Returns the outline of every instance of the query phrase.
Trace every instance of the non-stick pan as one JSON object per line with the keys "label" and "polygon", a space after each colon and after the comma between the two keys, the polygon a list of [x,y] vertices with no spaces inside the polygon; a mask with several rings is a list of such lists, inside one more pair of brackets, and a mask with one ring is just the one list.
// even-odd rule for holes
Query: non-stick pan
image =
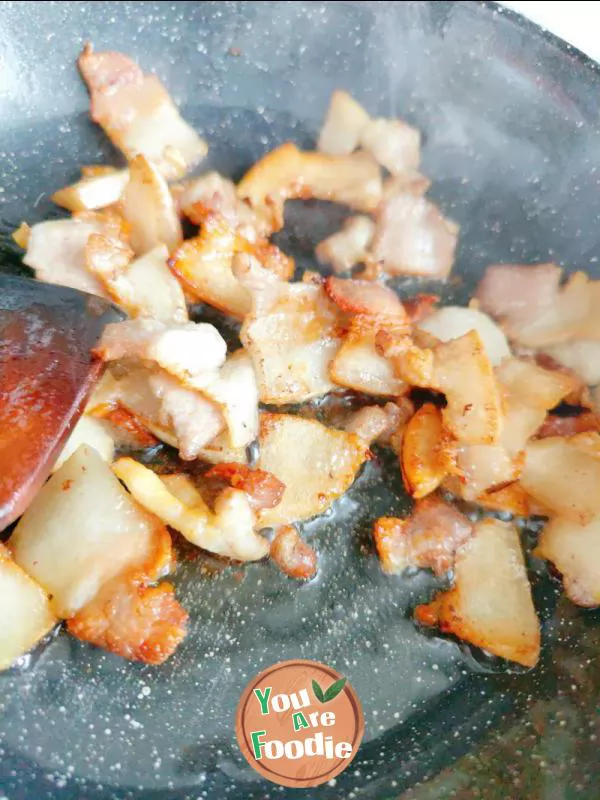
{"label": "non-stick pan", "polygon": [[[311,147],[333,89],[348,88],[373,113],[401,116],[425,131],[423,171],[433,179],[433,194],[446,214],[462,225],[456,273],[443,297],[465,301],[486,264],[550,260],[595,273],[600,255],[599,130],[600,73],[584,56],[493,3],[456,2],[3,2],[0,8],[0,198],[3,230],[56,215],[48,195],[77,176],[80,164],[112,163],[119,158],[88,117],[88,98],[76,72],[75,59],[86,39],[101,49],[123,50],[162,78],[189,119],[212,144],[207,165],[237,179],[255,159],[285,139]],[[347,675],[363,704],[367,731],[357,759],[333,784],[302,793],[313,798],[397,798],[408,785],[448,764],[508,710],[515,696],[543,688],[552,663],[556,585],[537,563],[530,562],[545,638],[542,667],[524,677],[454,642],[422,634],[412,625],[410,608],[430,595],[435,583],[424,573],[403,577],[384,577],[370,546],[369,522],[376,516],[408,509],[396,468],[382,456],[371,463],[332,514],[305,527],[322,557],[318,580],[298,586],[267,563],[200,574],[198,561],[184,561],[177,576],[178,592],[192,616],[191,635],[168,664],[158,668],[125,662],[63,635],[33,657],[28,669],[0,676],[0,795],[13,800],[138,798],[263,800],[297,795],[262,780],[244,761],[234,738],[234,712],[242,690],[254,674],[277,661],[301,657],[323,661]],[[294,207],[282,243],[305,266],[311,264],[314,244],[339,224],[339,215],[317,203]],[[18,260],[4,236],[3,264],[16,271]]]}

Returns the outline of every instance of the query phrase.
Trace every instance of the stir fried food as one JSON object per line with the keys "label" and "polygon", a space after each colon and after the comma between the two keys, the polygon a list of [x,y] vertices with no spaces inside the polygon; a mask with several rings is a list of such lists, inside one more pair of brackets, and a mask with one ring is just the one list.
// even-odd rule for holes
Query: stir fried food
{"label": "stir fried food", "polygon": [[[48,480],[0,549],[0,669],[8,667],[63,621],[69,634],[123,657],[157,665],[173,655],[192,623],[166,576],[176,576],[176,551],[181,542],[227,564],[279,569],[290,581],[310,581],[319,573],[319,537],[303,524],[328,512],[351,487],[378,447],[391,449],[395,478],[415,504],[411,514],[373,519],[373,548],[389,580],[403,580],[406,570],[427,569],[446,585],[415,609],[415,621],[528,668],[538,660],[541,633],[515,517],[545,517],[534,552],[562,576],[566,595],[579,606],[600,606],[600,389],[599,282],[578,271],[567,278],[555,264],[489,266],[468,306],[441,305],[439,295],[453,267],[460,229],[428,195],[430,180],[421,174],[421,133],[406,120],[375,117],[345,91],[335,91],[314,150],[303,150],[287,141],[252,164],[237,185],[230,177],[201,167],[209,145],[182,116],[160,80],[122,54],[85,47],[77,63],[90,94],[90,115],[127,159],[126,167],[82,166],[80,180],[55,192],[52,199],[71,216],[19,226],[13,235],[35,277],[113,300],[129,318],[107,327],[94,353],[106,369]],[[295,260],[270,238],[285,226],[286,203],[314,199],[346,207],[345,223],[315,247],[315,269],[297,275]],[[411,276],[413,293],[398,294],[393,278]],[[169,469],[161,468],[150,454],[169,451]],[[436,294],[419,281],[437,280]]]}
{"label": "stir fried food", "polygon": [[417,606],[416,619],[424,625],[437,625],[444,631],[498,655],[526,666],[533,666],[538,661],[540,645],[540,627],[533,603],[518,532],[513,524],[487,519],[474,525],[472,536],[456,551],[454,584],[450,590],[441,593],[429,604]]}

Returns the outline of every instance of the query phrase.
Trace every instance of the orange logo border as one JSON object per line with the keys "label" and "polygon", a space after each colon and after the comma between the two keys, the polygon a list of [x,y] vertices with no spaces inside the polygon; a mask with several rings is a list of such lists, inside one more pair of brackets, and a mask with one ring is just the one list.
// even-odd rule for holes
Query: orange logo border
{"label": "orange logo border", "polygon": [[[248,683],[239,701],[235,721],[235,731],[239,746],[248,763],[262,776],[274,783],[293,788],[308,788],[321,785],[334,778],[347,768],[356,756],[364,734],[365,725],[361,704],[352,686],[347,681],[340,693],[349,702],[354,718],[354,730],[348,740],[353,750],[349,757],[337,758],[327,770],[317,775],[312,774],[306,777],[298,777],[278,771],[255,757],[246,723],[251,699],[255,698],[254,690],[278,673],[296,668],[318,672],[331,681],[339,680],[341,676],[337,671],[319,662],[309,660],[295,659],[277,663],[259,673]],[[300,763],[293,762],[295,769]],[[293,763],[286,759],[287,764]],[[274,763],[280,764],[279,760]]]}

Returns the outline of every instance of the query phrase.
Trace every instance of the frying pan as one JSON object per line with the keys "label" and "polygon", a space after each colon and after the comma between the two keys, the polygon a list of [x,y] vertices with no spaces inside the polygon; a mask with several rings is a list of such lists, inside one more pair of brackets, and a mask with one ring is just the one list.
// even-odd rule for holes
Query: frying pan
{"label": "frying pan", "polygon": [[[333,89],[350,89],[373,114],[401,116],[425,132],[423,171],[433,179],[433,197],[462,226],[455,281],[444,289],[444,300],[465,302],[486,264],[554,260],[565,266],[597,272],[600,205],[596,170],[600,162],[598,122],[599,72],[589,60],[551,36],[494,4],[437,2],[3,2],[0,17],[0,199],[3,230],[56,215],[48,194],[76,177],[80,164],[117,162],[119,157],[87,117],[88,99],[73,63],[84,41],[126,52],[163,78],[185,115],[212,144],[209,159],[203,164],[237,178],[259,156],[286,139],[311,147]],[[529,562],[546,639],[541,667],[525,676],[456,643],[416,631],[409,610],[428,597],[436,584],[423,572],[404,578],[383,576],[369,544],[369,522],[378,515],[408,510],[395,467],[382,456],[369,464],[347,496],[325,517],[304,527],[322,557],[318,579],[304,586],[292,582],[268,564],[214,571],[200,579],[198,561],[183,563],[177,575],[178,593],[193,618],[191,634],[173,658],[160,668],[128,663],[62,635],[32,658],[29,668],[0,676],[0,793],[13,800],[138,798],[267,800],[297,795],[262,781],[243,760],[234,739],[234,711],[249,677],[277,661],[300,657],[321,660],[347,675],[363,703],[367,732],[358,757],[336,783],[303,793],[318,800],[341,798],[391,798],[472,747],[478,736],[507,712],[517,697],[551,689],[556,586],[540,564]],[[307,266],[315,243],[339,225],[339,212],[312,203],[294,205],[281,244]],[[4,267],[18,272],[18,261],[4,236]]]}

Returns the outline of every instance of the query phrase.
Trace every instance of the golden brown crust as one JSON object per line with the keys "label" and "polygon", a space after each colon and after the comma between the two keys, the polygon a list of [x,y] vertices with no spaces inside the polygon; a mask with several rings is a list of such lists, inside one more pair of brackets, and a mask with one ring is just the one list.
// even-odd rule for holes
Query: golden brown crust
{"label": "golden brown crust", "polygon": [[531,591],[522,553],[518,532],[513,525],[490,519],[477,523],[473,529],[473,535],[456,553],[454,587],[438,594],[432,602],[420,605],[415,610],[415,619],[423,625],[438,626],[441,632],[450,634],[502,657],[532,668],[537,663],[540,649],[540,627],[531,596]]}
{"label": "golden brown crust", "polygon": [[394,291],[384,285],[369,281],[352,279],[346,279],[330,276],[325,279],[324,288],[327,295],[342,311],[354,314],[362,314],[380,318],[392,317],[396,326],[402,321],[406,321],[406,313],[402,303]]}
{"label": "golden brown crust", "polygon": [[67,622],[67,630],[74,636],[125,658],[155,665],[160,664],[167,660],[185,637],[188,615],[176,600],[173,586],[167,583],[152,587],[123,579],[116,579],[102,590],[98,597]]}
{"label": "golden brown crust", "polygon": [[444,429],[441,410],[428,402],[418,410],[408,422],[404,431],[401,455],[401,468],[405,486],[411,495],[417,500],[436,490],[453,468],[452,449],[450,438]]}
{"label": "golden brown crust", "polygon": [[279,528],[271,545],[270,554],[271,559],[277,564],[284,573],[293,578],[307,580],[313,577],[317,569],[317,555],[314,549],[303,540],[294,526],[286,525]]}
{"label": "golden brown crust", "polygon": [[226,485],[239,490],[247,494],[251,504],[257,510],[275,507],[281,501],[286,487],[280,480],[270,473],[260,469],[253,469],[243,464],[231,462],[217,464],[207,471],[204,476],[210,487],[219,491]]}
{"label": "golden brown crust", "polygon": [[542,438],[558,436],[563,437],[569,437],[579,433],[594,432],[600,431],[600,422],[596,414],[590,411],[586,411],[575,416],[560,416],[553,414],[548,414],[543,424],[538,430],[536,434],[536,438]]}
{"label": "golden brown crust", "polygon": [[471,536],[472,526],[469,520],[454,508],[437,497],[431,496],[417,503],[412,515],[406,519],[387,517],[376,520],[374,528],[374,538],[377,551],[384,571],[394,574],[400,574],[408,567],[428,568],[433,570],[436,575],[442,575],[452,568],[456,551]]}

